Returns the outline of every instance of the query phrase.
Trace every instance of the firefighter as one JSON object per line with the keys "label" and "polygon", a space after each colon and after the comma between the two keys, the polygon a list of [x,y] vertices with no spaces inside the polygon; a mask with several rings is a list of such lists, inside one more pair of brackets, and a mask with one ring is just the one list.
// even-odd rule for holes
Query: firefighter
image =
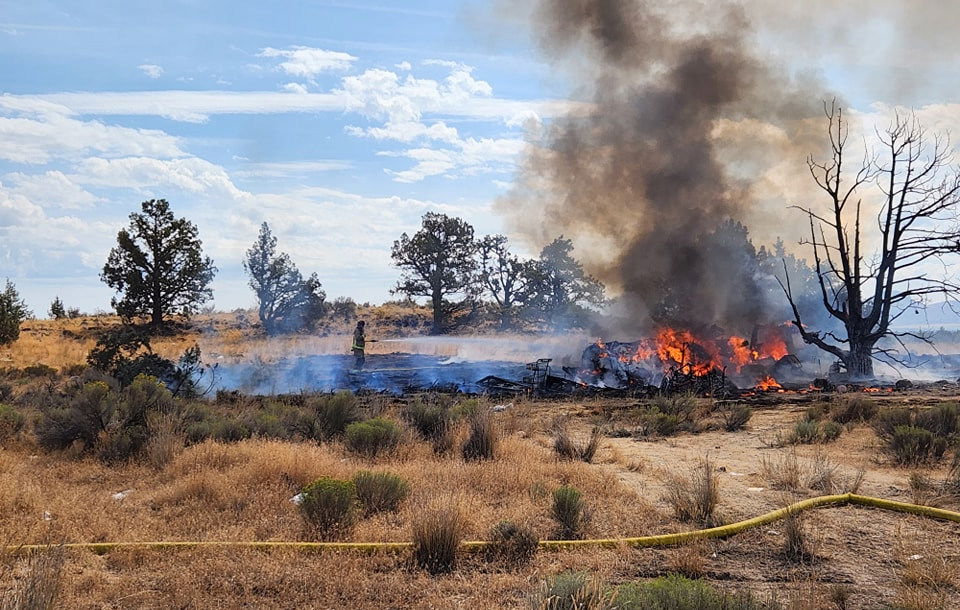
{"label": "firefighter", "polygon": [[[365,321],[361,320],[358,322],[353,335],[353,340],[352,351],[355,358],[355,370],[362,371],[365,361],[365,345],[367,341],[365,334]],[[376,342],[375,338],[370,340],[370,342]]]}

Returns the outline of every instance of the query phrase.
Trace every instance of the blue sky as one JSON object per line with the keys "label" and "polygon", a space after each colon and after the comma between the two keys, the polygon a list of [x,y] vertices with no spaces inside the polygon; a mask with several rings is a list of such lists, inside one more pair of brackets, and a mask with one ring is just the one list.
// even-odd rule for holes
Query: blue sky
{"label": "blue sky", "polygon": [[36,313],[43,313],[54,294],[86,310],[107,309],[111,293],[96,277],[126,215],[148,197],[167,197],[176,212],[197,222],[206,248],[220,269],[214,286],[217,308],[245,307],[253,302],[239,263],[262,221],[267,221],[304,272],[318,271],[329,295],[376,301],[386,299],[397,274],[389,262],[389,245],[403,231],[414,230],[423,212],[439,211],[466,217],[483,233],[503,231],[502,222],[490,211],[492,201],[510,180],[515,156],[523,148],[525,127],[556,112],[556,92],[525,42],[486,41],[471,22],[478,5],[454,2],[317,2],[290,3],[180,2],[4,3],[0,28],[4,96],[0,98],[0,275],[12,277]]}
{"label": "blue sky", "polygon": [[[143,199],[161,197],[199,226],[205,248],[220,269],[214,285],[216,306],[222,310],[253,304],[239,261],[263,221],[270,222],[281,243],[305,273],[317,271],[329,295],[382,302],[398,276],[389,259],[389,247],[402,231],[414,231],[423,213],[434,210],[464,217],[482,233],[509,231],[492,204],[508,186],[529,132],[563,111],[572,86],[543,62],[519,18],[492,19],[491,1],[316,0],[299,2],[193,1],[0,2],[0,276],[11,277],[36,313],[42,316],[55,295],[85,310],[108,309],[111,292],[97,277],[117,232]],[[957,55],[948,19],[916,11],[907,14],[917,28],[940,23],[932,36],[906,38],[891,29],[906,2],[851,3],[822,28],[812,28],[780,3],[743,0],[758,24],[757,43],[766,55],[817,75],[867,116],[897,102],[922,107],[936,127],[957,125],[953,79],[945,79]],[[522,11],[520,2],[497,4],[499,11]],[[890,57],[910,58],[891,66]],[[834,35],[842,22],[845,36]],[[812,44],[807,32],[820,34]]]}

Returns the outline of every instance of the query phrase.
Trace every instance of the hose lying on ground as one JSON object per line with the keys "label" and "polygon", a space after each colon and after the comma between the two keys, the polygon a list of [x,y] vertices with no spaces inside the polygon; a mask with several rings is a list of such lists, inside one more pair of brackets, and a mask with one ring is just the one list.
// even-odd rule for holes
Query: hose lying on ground
{"label": "hose lying on ground", "polygon": [[[786,518],[792,514],[819,507],[854,505],[905,513],[960,523],[960,512],[848,493],[809,498],[753,518],[722,526],[684,532],[628,538],[569,540],[546,540],[538,542],[541,549],[554,550],[587,547],[660,547],[673,546],[702,539],[727,537]],[[241,548],[270,549],[290,549],[307,551],[342,550],[369,552],[399,552],[412,548],[413,542],[312,542],[278,541],[160,541],[156,542],[112,542],[45,544],[6,546],[7,552],[21,552],[57,547],[89,550],[99,554],[121,549]],[[463,550],[476,551],[486,547],[491,543],[484,541],[468,541],[461,543]]]}

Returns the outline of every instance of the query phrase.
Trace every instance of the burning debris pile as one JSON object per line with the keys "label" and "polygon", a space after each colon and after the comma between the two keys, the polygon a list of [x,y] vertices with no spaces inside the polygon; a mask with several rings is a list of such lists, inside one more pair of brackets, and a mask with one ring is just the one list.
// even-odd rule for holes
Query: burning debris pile
{"label": "burning debris pile", "polygon": [[735,391],[737,387],[754,387],[761,390],[780,389],[783,383],[803,382],[804,372],[799,360],[788,348],[789,336],[785,327],[769,326],[756,329],[750,338],[724,334],[718,329],[698,334],[686,329],[663,327],[652,337],[633,342],[605,342],[600,340],[586,347],[582,354],[580,368],[574,372],[567,368],[579,382],[592,386],[621,389],[640,386],[655,386],[664,392],[691,391],[700,394],[720,395]]}

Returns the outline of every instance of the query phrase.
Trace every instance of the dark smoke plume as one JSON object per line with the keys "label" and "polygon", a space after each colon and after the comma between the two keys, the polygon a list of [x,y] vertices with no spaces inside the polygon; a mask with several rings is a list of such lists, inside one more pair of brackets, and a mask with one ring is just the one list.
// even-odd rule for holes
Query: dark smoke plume
{"label": "dark smoke plume", "polygon": [[[579,90],[591,101],[545,127],[543,137],[528,147],[515,187],[498,204],[520,232],[539,243],[562,233],[573,238],[591,271],[623,293],[623,314],[632,321],[620,330],[636,332],[648,329],[650,322],[746,329],[766,315],[754,270],[742,262],[724,234],[739,221],[749,225],[755,208],[749,182],[736,165],[749,162],[749,151],[724,150],[716,135],[718,129],[743,130],[758,122],[775,124],[788,131],[810,129],[802,119],[815,115],[823,93],[806,82],[801,87],[751,52],[747,40],[751,25],[742,10],[726,3],[702,3],[680,16],[680,4],[645,0],[540,0],[533,16],[541,47],[557,68],[572,67]],[[683,307],[664,308],[661,301],[667,293]]]}

